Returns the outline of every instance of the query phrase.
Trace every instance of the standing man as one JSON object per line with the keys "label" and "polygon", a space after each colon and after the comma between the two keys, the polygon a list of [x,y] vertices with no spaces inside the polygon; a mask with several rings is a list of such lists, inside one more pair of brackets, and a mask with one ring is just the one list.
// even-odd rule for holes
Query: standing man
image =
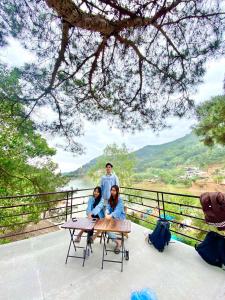
{"label": "standing man", "polygon": [[113,166],[111,163],[107,163],[105,167],[106,169],[106,175],[102,176],[100,185],[101,185],[102,192],[102,196],[104,199],[104,206],[106,206],[110,197],[111,193],[111,188],[114,184],[115,185],[119,186],[119,182],[118,177],[114,174],[112,172]]}

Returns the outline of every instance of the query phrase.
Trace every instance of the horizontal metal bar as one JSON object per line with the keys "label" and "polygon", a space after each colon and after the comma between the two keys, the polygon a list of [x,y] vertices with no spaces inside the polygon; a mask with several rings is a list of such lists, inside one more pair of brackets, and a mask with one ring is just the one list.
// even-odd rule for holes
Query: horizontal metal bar
{"label": "horizontal metal bar", "polygon": [[120,194],[122,195],[131,196],[132,197],[144,199],[153,201],[158,202],[158,199],[153,198],[144,196],[137,195],[131,194],[129,194],[121,192]]}
{"label": "horizontal metal bar", "polygon": [[[1,215],[0,220],[9,218],[13,218],[16,217],[30,215],[35,213],[33,212],[24,212],[26,213],[15,214],[4,216],[2,216]],[[41,211],[40,214],[43,213],[49,212],[50,211],[59,209],[66,208],[66,206],[61,206],[63,207],[60,207],[52,209]],[[72,205],[75,206],[77,205]]]}
{"label": "horizontal metal bar", "polygon": [[107,262],[118,263],[122,264],[122,261],[110,260],[108,260],[104,259],[103,262]]}
{"label": "horizontal metal bar", "polygon": [[[182,213],[183,214],[175,212],[174,211],[165,209],[165,212],[169,212],[175,214],[179,216],[189,217],[190,218],[199,220],[204,222],[205,220],[201,218],[190,215],[189,215]],[[138,203],[134,203],[140,205],[140,206],[144,206],[157,209],[158,211],[160,210],[164,210],[153,206],[154,207]],[[156,217],[155,215],[147,213],[147,212],[140,211],[138,212],[143,212],[141,213],[146,214],[150,216]],[[135,209],[128,206],[125,206],[128,208],[132,210],[135,210]],[[122,200],[130,203],[132,203],[134,202],[130,202],[126,200]],[[139,210],[136,210],[137,211]]]}
{"label": "horizontal metal bar", "polygon": [[128,196],[130,196],[143,199],[149,200],[157,202],[159,202],[163,203],[163,202],[168,204],[172,204],[180,206],[182,206],[190,208],[203,209],[199,206],[197,206],[186,204],[180,203],[164,200],[163,201],[159,199],[156,199],[148,197],[136,195],[124,193],[120,193],[120,194]]}
{"label": "horizontal metal bar", "polygon": [[[14,214],[5,216],[1,216],[0,218],[1,220],[4,219],[8,218],[12,218],[16,217],[29,215],[35,213],[33,212],[24,212],[26,213]],[[41,212],[47,212],[48,210],[44,211]]]}
{"label": "horizontal metal bar", "polygon": [[151,192],[164,194],[171,195],[184,196],[186,197],[199,198],[199,196],[193,195],[182,194],[169,192],[166,192],[154,190],[142,189],[138,188],[134,188],[121,186],[120,188],[122,188],[127,189],[140,191]]}
{"label": "horizontal metal bar", "polygon": [[[180,225],[193,229],[207,233],[209,232],[209,231],[202,229],[201,228],[190,225],[185,224],[177,221],[171,220],[167,220],[168,222]],[[133,210],[139,212],[143,214],[148,214],[146,215],[152,216],[158,218],[160,217],[158,216],[154,216],[156,215],[151,214],[141,211],[131,208],[127,207],[128,209]]]}
{"label": "horizontal metal bar", "polygon": [[[114,252],[114,250],[109,249],[105,249],[106,252]],[[120,254],[122,254],[123,253],[124,255],[127,250],[126,248],[124,251],[120,250]]]}
{"label": "horizontal metal bar", "polygon": [[[27,203],[19,204],[11,206],[0,206],[0,209],[5,209],[19,207],[23,207],[35,205],[39,205],[44,204],[58,202],[63,201],[67,201],[66,197],[61,199],[50,200],[42,202],[31,203]],[[84,196],[74,197],[72,200],[75,199],[86,198],[90,196],[88,195],[86,196]],[[82,203],[79,205],[84,204],[86,203]],[[70,198],[69,201],[71,201],[71,200]],[[80,204],[75,204],[78,205]]]}
{"label": "horizontal metal bar", "polygon": [[[196,217],[197,216],[190,215],[183,213],[177,213],[177,212],[166,209],[164,209],[165,212],[169,212],[177,215],[184,216],[196,219],[203,221],[206,221],[202,218]],[[142,206],[153,208],[158,210],[162,210],[163,212],[163,208],[154,207],[154,206],[147,205],[140,203],[127,200],[122,200],[129,203],[131,203],[136,204]],[[166,202],[165,200],[164,202]]]}
{"label": "horizontal metal bar", "polygon": [[87,188],[83,189],[80,189],[70,190],[54,192],[49,192],[34,194],[17,195],[13,196],[6,196],[0,197],[0,200],[5,199],[13,199],[17,198],[32,197],[37,197],[47,195],[54,195],[66,193],[74,193],[78,192],[85,191],[93,190],[95,188]]}
{"label": "horizontal metal bar", "polygon": [[[13,214],[14,215],[2,216],[1,215],[0,220],[3,219],[16,217],[21,216],[29,215],[35,213],[33,212],[24,212],[26,213],[16,214],[15,215]],[[71,208],[71,204],[70,206],[62,206],[54,208],[52,208],[39,212],[41,213],[45,213],[50,211],[54,211],[54,210],[66,208]],[[84,203],[73,204],[72,207],[75,207],[81,205],[87,204],[87,202],[82,202]]]}
{"label": "horizontal metal bar", "polygon": [[[72,214],[80,213],[81,212],[85,212],[87,210],[85,209],[83,210],[72,212]],[[67,215],[70,215],[70,213],[67,213]]]}
{"label": "horizontal metal bar", "polygon": [[19,204],[11,206],[0,206],[0,209],[6,209],[18,207],[23,207],[30,206],[39,205],[51,203],[63,201],[64,201],[68,200],[64,198],[60,199],[58,199],[41,202],[29,203],[27,203]]}
{"label": "horizontal metal bar", "polygon": [[[50,228],[52,227],[59,226],[65,223],[64,221],[63,223],[55,224],[52,226],[46,227],[39,229],[34,230],[21,233],[18,233],[10,235],[4,236],[6,235],[0,235],[0,239],[11,237],[19,235],[26,234],[30,232],[33,232],[38,231],[44,229]],[[73,212],[73,214],[74,214],[86,211],[87,210],[79,210],[81,211]],[[40,220],[39,222],[45,220],[53,218],[51,217],[47,218],[45,218]],[[29,223],[33,223],[33,221],[28,221],[30,222],[26,222]],[[67,215],[65,214],[64,214],[62,215]],[[57,217],[56,215],[55,217]]]}
{"label": "horizontal metal bar", "polygon": [[[13,227],[18,225],[22,225],[26,224],[35,223],[34,221],[30,220],[28,221],[22,222],[6,225],[0,225],[0,229],[5,228]],[[45,218],[43,218],[39,219],[37,223],[35,224],[37,224],[42,221],[45,220],[53,219],[59,217],[68,215],[65,212],[64,214],[56,215],[57,216],[52,216]],[[81,212],[87,211],[85,210],[79,210],[81,211],[73,212],[73,214],[75,214]]]}
{"label": "horizontal metal bar", "polygon": [[[84,196],[71,197],[73,198],[69,197],[68,199],[70,202],[71,198],[72,200],[77,199],[90,197],[93,195],[82,195]],[[67,199],[66,198],[66,200],[67,200]]]}
{"label": "horizontal metal bar", "polygon": [[180,216],[184,216],[195,219],[203,221],[205,221],[205,219],[197,217],[183,213],[181,213],[183,214],[179,213],[169,210],[166,209],[163,211],[175,214]]}
{"label": "horizontal metal bar", "polygon": [[127,215],[131,217],[139,220],[153,225],[156,225],[158,223],[149,222],[151,221],[144,220],[132,215],[128,214]]}
{"label": "horizontal metal bar", "polygon": [[176,231],[172,229],[170,229],[170,231],[175,233],[186,237],[193,240],[197,241],[202,242],[202,240],[196,238],[182,233]]}
{"label": "horizontal metal bar", "polygon": [[64,223],[55,224],[53,225],[41,228],[29,231],[18,233],[10,235],[0,235],[0,239],[3,239],[16,236],[26,234],[33,232],[34,232],[50,228],[62,225],[63,224],[65,223],[63,222]]}
{"label": "horizontal metal bar", "polygon": [[165,200],[164,201],[160,200],[159,201],[159,202],[163,202],[167,204],[169,204],[176,205],[182,207],[180,206],[184,207],[197,209],[202,210],[202,207],[198,206],[197,206],[186,204],[179,203]]}
{"label": "horizontal metal bar", "polygon": [[125,200],[123,199],[124,202],[127,202],[132,204],[136,204],[142,206],[151,208],[155,209],[160,210],[160,208],[149,205],[147,205],[140,203],[127,200]]}
{"label": "horizontal metal bar", "polygon": [[62,216],[66,216],[66,213],[58,215],[45,218],[43,218],[39,219],[37,223],[31,220],[23,222],[16,223],[7,225],[0,225],[0,229],[5,228],[13,227],[18,225],[22,225],[32,223],[36,223],[36,224],[40,222],[40,221],[56,218]]}
{"label": "horizontal metal bar", "polygon": [[50,195],[59,195],[64,193],[66,194],[70,191],[63,191],[59,192],[51,192],[47,193],[46,191],[46,193],[30,194],[19,195],[11,196],[6,196],[0,197],[0,200],[9,200],[13,199],[22,198],[38,197]]}
{"label": "horizontal metal bar", "polygon": [[[202,240],[196,238],[182,233],[180,232],[178,232],[172,229],[170,229],[170,231],[186,237],[190,239],[196,240],[197,241],[202,242]],[[142,219],[139,218],[128,214],[129,216],[134,217],[134,218],[139,220],[140,221],[148,223],[154,225],[156,225],[156,223],[153,223],[149,221]]]}
{"label": "horizontal metal bar", "polygon": [[184,224],[180,222],[172,220],[169,220],[168,222],[184,226],[185,227],[186,227],[196,230],[206,233],[210,232],[209,231],[204,229],[202,229],[198,227],[190,225]]}
{"label": "horizontal metal bar", "polygon": [[153,217],[158,218],[160,217],[152,214],[148,214],[150,213],[145,212],[132,208],[126,207],[129,209],[133,211],[139,212],[143,214],[146,214]]}
{"label": "horizontal metal bar", "polygon": [[[68,257],[77,258],[84,259],[84,256],[79,256],[71,255],[66,256]],[[85,259],[86,261],[86,257],[87,257],[86,255]],[[77,248],[77,247],[76,246],[76,248]],[[85,247],[84,246],[84,248],[85,248]]]}

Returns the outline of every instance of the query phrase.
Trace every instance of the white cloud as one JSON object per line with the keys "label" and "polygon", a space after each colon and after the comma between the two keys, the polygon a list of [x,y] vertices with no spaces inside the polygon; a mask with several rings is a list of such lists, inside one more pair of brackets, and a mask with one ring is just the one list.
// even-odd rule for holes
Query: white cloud
{"label": "white cloud", "polygon": [[9,38],[8,41],[9,45],[3,48],[1,48],[0,53],[0,57],[1,61],[2,61],[10,66],[14,66],[18,67],[22,66],[25,62],[28,63],[30,63],[34,61],[35,57],[31,52],[23,48],[19,41],[15,39],[11,38]]}
{"label": "white cloud", "polygon": [[200,85],[198,91],[194,97],[196,103],[199,103],[209,99],[213,96],[223,94],[223,83],[225,72],[225,58],[221,58],[217,60],[212,60],[207,63],[206,68],[206,73],[204,79],[204,83]]}

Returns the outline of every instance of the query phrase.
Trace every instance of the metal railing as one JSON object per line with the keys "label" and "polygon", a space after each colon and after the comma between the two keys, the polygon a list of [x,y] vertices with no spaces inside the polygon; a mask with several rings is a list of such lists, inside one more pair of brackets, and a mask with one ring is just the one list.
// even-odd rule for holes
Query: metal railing
{"label": "metal railing", "polygon": [[158,219],[164,219],[169,221],[170,225],[170,230],[172,233],[174,238],[183,242],[193,245],[197,242],[201,242],[204,238],[205,234],[211,230],[216,231],[218,230],[214,227],[206,224],[200,202],[199,196],[167,192],[129,187],[121,187],[121,195],[123,195],[123,200],[125,204],[127,212],[127,216],[134,222],[146,227],[153,229],[156,224]]}
{"label": "metal railing", "polygon": [[[56,192],[22,195],[0,197],[0,244],[6,242],[14,240],[19,236],[20,239],[29,237],[32,233],[40,232],[44,230],[51,230],[55,228],[59,228],[64,222],[75,215],[84,215],[87,204],[87,199],[92,193],[93,188],[80,189]],[[173,234],[173,237],[186,243],[191,244],[202,241],[205,234],[211,230],[216,230],[205,223],[204,215],[199,203],[199,196],[158,191],[128,187],[121,187],[121,193],[126,209],[127,217],[134,222],[151,229],[155,227],[156,223],[159,218],[168,220],[170,223],[170,229]]]}
{"label": "metal railing", "polygon": [[56,192],[10,196],[0,197],[0,244],[8,241],[15,240],[18,235],[21,238],[25,238],[29,237],[31,233],[39,232],[53,229],[58,227],[74,215],[80,214],[86,211],[87,199],[92,193],[93,188],[89,188],[85,189],[80,189]]}

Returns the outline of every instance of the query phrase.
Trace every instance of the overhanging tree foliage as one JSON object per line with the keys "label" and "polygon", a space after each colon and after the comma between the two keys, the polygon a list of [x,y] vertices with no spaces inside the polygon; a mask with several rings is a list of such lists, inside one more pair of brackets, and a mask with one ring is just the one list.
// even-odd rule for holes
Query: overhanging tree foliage
{"label": "overhanging tree foliage", "polygon": [[173,115],[181,117],[190,110],[193,105],[190,94],[201,80],[205,71],[205,63],[207,59],[223,53],[224,49],[224,21],[225,17],[222,0],[195,0],[191,1],[181,0],[166,1],[168,0],[150,1],[134,0],[130,1],[92,0],[29,0],[3,0],[0,5],[1,45],[6,44],[6,37],[10,35],[18,38],[24,46],[36,54],[37,59],[34,64],[26,66],[23,71],[23,89],[17,98],[26,104],[30,113],[37,107],[50,104],[57,114],[59,119],[49,122],[41,123],[43,127],[52,132],[57,132],[67,137],[71,149],[76,152],[81,152],[82,146],[73,141],[73,137],[81,134],[83,117],[89,120],[96,121],[102,118],[108,118],[110,123],[116,125],[121,129],[139,130],[148,125],[156,131],[166,125],[166,117]]}
{"label": "overhanging tree foliage", "polygon": [[205,145],[212,146],[215,144],[225,145],[225,95],[221,95],[223,96],[218,96],[214,97],[210,100],[205,102],[197,107],[196,112],[199,123],[195,126],[195,130],[196,134],[200,136],[203,140]]}

